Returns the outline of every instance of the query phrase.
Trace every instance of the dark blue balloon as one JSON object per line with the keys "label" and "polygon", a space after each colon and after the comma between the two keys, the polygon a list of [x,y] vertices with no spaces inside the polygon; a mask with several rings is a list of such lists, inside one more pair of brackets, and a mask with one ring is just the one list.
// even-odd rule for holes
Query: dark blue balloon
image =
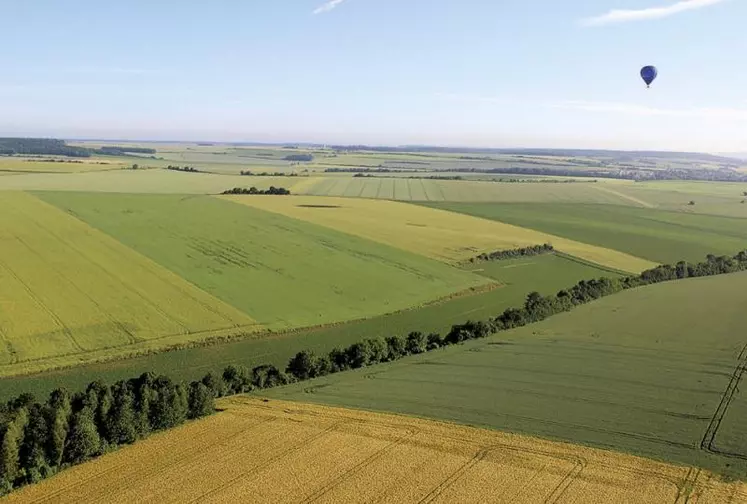
{"label": "dark blue balloon", "polygon": [[656,67],[652,66],[646,66],[642,68],[640,73],[642,78],[648,87],[655,80],[658,74]]}

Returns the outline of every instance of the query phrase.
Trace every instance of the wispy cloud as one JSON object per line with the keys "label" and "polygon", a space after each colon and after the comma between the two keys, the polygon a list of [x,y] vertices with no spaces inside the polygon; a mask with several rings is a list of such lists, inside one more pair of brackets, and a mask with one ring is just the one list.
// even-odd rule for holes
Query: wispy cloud
{"label": "wispy cloud", "polygon": [[315,15],[330,11],[334,9],[346,0],[330,0],[325,3],[314,10],[313,13]]}
{"label": "wispy cloud", "polygon": [[596,102],[577,100],[570,100],[551,104],[551,108],[557,108],[593,112],[641,116],[662,116],[688,118],[735,120],[747,120],[747,108],[702,107],[684,108],[660,108],[628,103],[612,102]]}
{"label": "wispy cloud", "polygon": [[607,13],[602,15],[581,20],[581,24],[585,26],[598,26],[617,23],[646,20],[659,19],[671,16],[682,12],[699,9],[725,2],[727,0],[682,0],[678,2],[667,6],[654,7],[636,10],[612,10]]}

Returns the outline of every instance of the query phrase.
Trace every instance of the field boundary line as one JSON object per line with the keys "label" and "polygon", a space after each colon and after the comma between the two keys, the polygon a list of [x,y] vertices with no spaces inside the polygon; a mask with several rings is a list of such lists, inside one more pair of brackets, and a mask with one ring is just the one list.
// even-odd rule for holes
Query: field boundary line
{"label": "field boundary line", "polygon": [[713,446],[713,444],[723,419],[736,393],[743,374],[747,368],[747,344],[745,344],[738,357],[738,362],[725,391],[722,394],[721,400],[716,410],[713,415],[701,441],[700,448],[716,454],[730,456],[747,460],[747,455],[729,453],[720,451]]}
{"label": "field boundary line", "polygon": [[[146,255],[129,246],[97,227],[90,224],[75,214],[69,213],[34,196],[39,203],[47,205],[53,210],[71,218],[82,225],[95,231],[106,239],[97,241],[118,258],[126,258],[127,254],[131,254],[139,259],[136,263],[139,268],[180,293],[213,314],[236,327],[238,325],[227,315],[199,299],[187,291],[181,288],[168,278],[158,273],[163,271],[220,303],[235,309],[253,321],[249,315],[220,299],[184,278],[177,273],[155,261]],[[97,266],[106,274],[153,308],[164,317],[183,329],[186,334],[192,334],[191,330],[180,320],[162,310],[158,304],[141,292],[139,288],[120,278],[100,264],[89,257],[72,245],[67,245],[86,257],[88,261]],[[53,236],[60,240],[59,236],[44,227],[40,226]]]}

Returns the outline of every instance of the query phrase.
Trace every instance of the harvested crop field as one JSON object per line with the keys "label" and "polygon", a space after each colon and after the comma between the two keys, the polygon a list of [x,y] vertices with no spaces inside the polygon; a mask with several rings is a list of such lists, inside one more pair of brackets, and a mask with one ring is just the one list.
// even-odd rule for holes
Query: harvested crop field
{"label": "harvested crop field", "polygon": [[0,375],[8,375],[94,360],[208,338],[222,331],[238,332],[256,329],[256,322],[243,313],[213,297],[98,231],[29,194],[21,193],[4,193],[0,199],[0,245]]}
{"label": "harvested crop field", "polygon": [[4,502],[108,503],[231,502],[410,502],[601,503],[693,503],[747,502],[747,485],[740,483],[723,484],[705,472],[682,466],[672,466],[631,456],[504,433],[411,418],[302,404],[237,397],[220,401],[226,411],[152,438],[66,471],[50,479],[11,494]]}
{"label": "harvested crop field", "polygon": [[487,279],[422,256],[320,226],[207,196],[141,195],[78,193],[40,193],[40,197],[117,239],[204,290],[248,314],[262,324],[274,329],[320,325],[373,316],[418,306],[460,291],[490,283]]}
{"label": "harvested crop field", "polygon": [[349,198],[294,197],[272,198],[237,196],[226,196],[221,198],[245,205],[321,225],[444,261],[458,261],[468,259],[480,253],[546,243],[552,243],[558,250],[593,263],[617,270],[636,272],[655,266],[653,262],[610,249],[603,248],[507,224],[446,211],[398,202]]}

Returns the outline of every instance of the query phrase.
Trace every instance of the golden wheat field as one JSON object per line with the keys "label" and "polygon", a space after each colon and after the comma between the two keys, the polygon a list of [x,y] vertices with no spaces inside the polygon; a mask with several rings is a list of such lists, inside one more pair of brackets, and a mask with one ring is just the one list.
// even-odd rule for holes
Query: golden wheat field
{"label": "golden wheat field", "polygon": [[137,503],[199,502],[203,503],[296,502],[355,503],[359,502],[551,503],[721,504],[747,502],[747,484],[720,482],[706,473],[686,467],[673,466],[627,455],[498,432],[406,417],[298,403],[262,400],[250,397],[235,397],[219,401],[224,411],[73,468],[40,483],[17,491],[0,503]]}
{"label": "golden wheat field", "polygon": [[176,275],[88,225],[27,193],[5,192],[0,199],[0,376],[16,374],[158,348],[187,341],[197,341],[226,331],[255,330],[257,324],[245,314],[199,289]]}
{"label": "golden wheat field", "polygon": [[653,262],[610,249],[595,246],[504,223],[426,207],[386,200],[308,196],[298,196],[279,198],[269,198],[237,196],[220,196],[228,200],[321,225],[445,261],[459,261],[471,258],[480,253],[544,243],[552,243],[556,249],[579,258],[614,269],[631,272],[639,272],[655,266]]}

